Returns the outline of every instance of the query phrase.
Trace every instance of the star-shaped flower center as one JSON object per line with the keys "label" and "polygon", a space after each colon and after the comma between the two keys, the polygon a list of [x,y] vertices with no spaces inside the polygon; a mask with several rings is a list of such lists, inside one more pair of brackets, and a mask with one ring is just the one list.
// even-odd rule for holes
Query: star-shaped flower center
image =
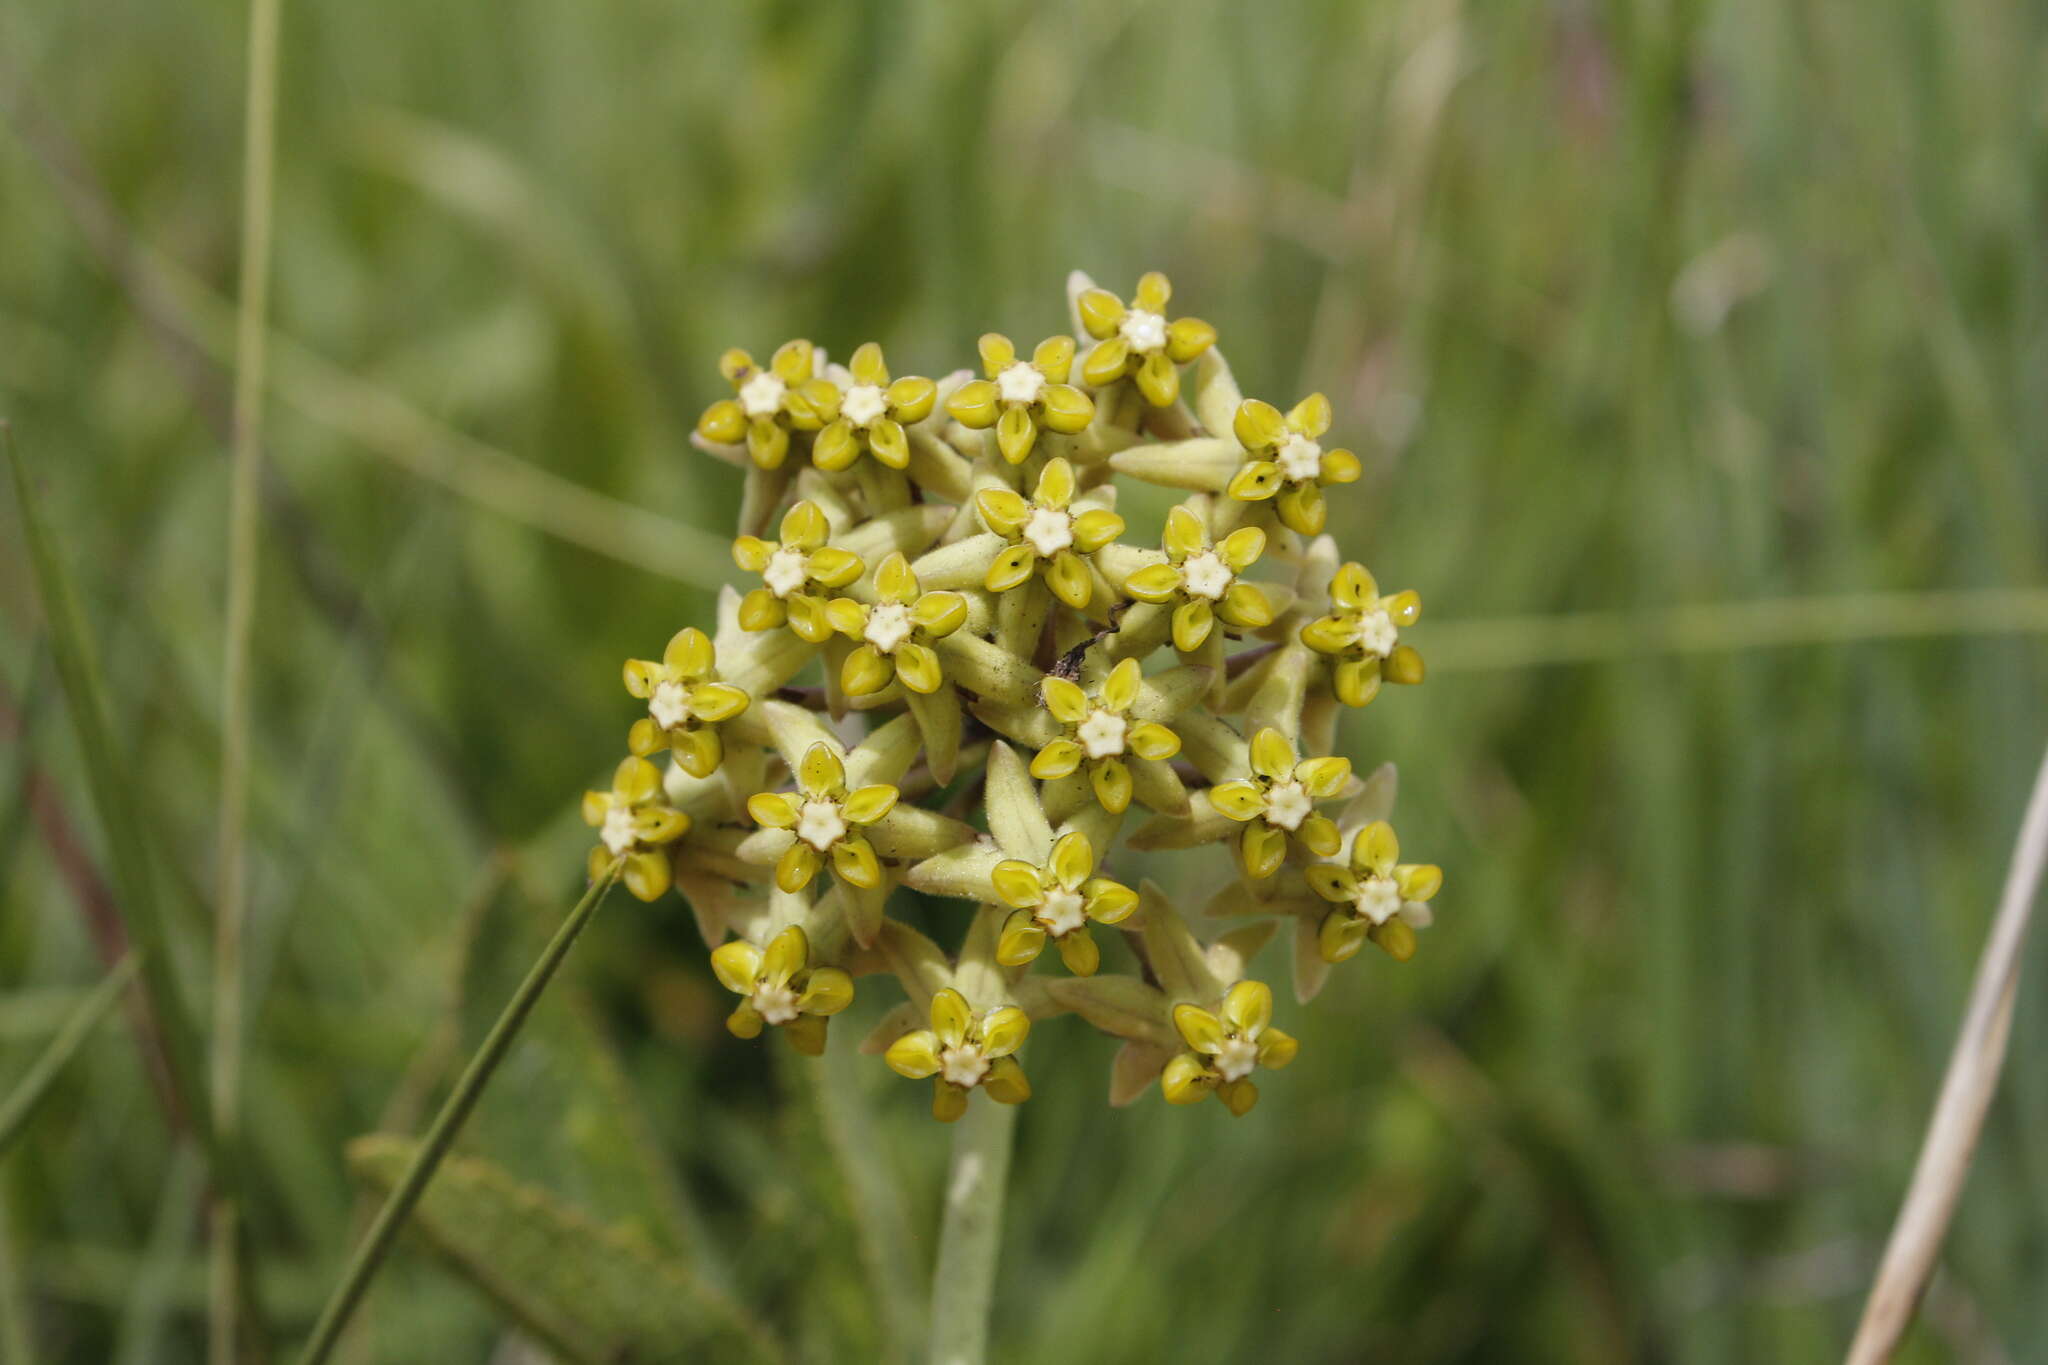
{"label": "star-shaped flower center", "polygon": [[785,1024],[797,1018],[800,1012],[797,1006],[798,993],[786,983],[778,985],[764,980],[756,986],[752,993],[752,1002],[756,1010],[766,1022],[772,1025]]}
{"label": "star-shaped flower center", "polygon": [[1243,1079],[1255,1069],[1258,1052],[1256,1039],[1241,1035],[1232,1035],[1225,1038],[1213,1058],[1215,1067],[1225,1081],[1232,1082]]}
{"label": "star-shaped flower center", "polygon": [[612,855],[617,856],[629,851],[639,843],[632,809],[622,804],[615,804],[607,813],[600,830],[601,841]]}
{"label": "star-shaped flower center", "polygon": [[1264,818],[1268,824],[1291,832],[1297,830],[1313,809],[1313,799],[1301,782],[1291,777],[1273,784],[1268,791]]}
{"label": "star-shaped flower center", "polygon": [[867,428],[886,414],[887,406],[884,390],[876,385],[859,384],[851,387],[846,391],[841,403],[841,414],[856,427]]}
{"label": "star-shaped flower center", "polygon": [[1298,433],[1291,433],[1277,451],[1276,460],[1286,478],[1294,482],[1304,482],[1319,477],[1322,461],[1322,449],[1317,442]]}
{"label": "star-shaped flower center", "polygon": [[1154,352],[1163,348],[1167,338],[1167,323],[1161,315],[1141,309],[1133,308],[1127,312],[1119,325],[1119,333],[1132,350],[1142,353]]}
{"label": "star-shaped flower center", "polygon": [[940,1054],[941,1074],[946,1082],[964,1089],[971,1088],[980,1082],[989,1070],[989,1062],[976,1045],[964,1043],[960,1046],[945,1048]]}
{"label": "star-shaped flower center", "polygon": [[1049,558],[1073,545],[1072,518],[1066,510],[1041,506],[1036,507],[1021,534],[1031,544],[1040,556]]}
{"label": "star-shaped flower center", "polygon": [[787,387],[784,381],[770,370],[761,370],[748,379],[739,389],[738,396],[743,409],[749,417],[772,417],[780,410]]}
{"label": "star-shaped flower center", "polygon": [[839,803],[828,799],[812,799],[804,802],[796,829],[797,838],[822,854],[844,838],[848,828]]}
{"label": "star-shaped flower center", "polygon": [[763,571],[764,585],[778,598],[785,598],[802,587],[808,576],[808,557],[805,551],[794,547],[783,547],[775,551]]}
{"label": "star-shaped flower center", "polygon": [[1233,582],[1235,572],[1213,550],[1204,550],[1187,558],[1182,565],[1182,579],[1185,590],[1189,595],[1208,599],[1212,601],[1222,598]]}
{"label": "star-shaped flower center", "polygon": [[1085,924],[1084,899],[1080,892],[1057,887],[1046,892],[1034,916],[1049,935],[1058,938],[1081,928]]}
{"label": "star-shaped flower center", "polygon": [[648,707],[649,714],[658,726],[665,730],[682,726],[689,719],[688,692],[680,682],[665,680],[657,684],[650,695]]}
{"label": "star-shaped flower center", "polygon": [[1354,902],[1356,912],[1376,925],[1383,924],[1401,908],[1402,898],[1397,883],[1391,878],[1373,875],[1361,878]]}
{"label": "star-shaped flower center", "polygon": [[1102,707],[1093,710],[1076,729],[1076,738],[1090,759],[1100,759],[1122,755],[1125,751],[1128,728],[1128,722],[1123,716]]}
{"label": "star-shaped flower center", "polygon": [[891,654],[907,639],[913,628],[909,608],[901,603],[884,603],[871,608],[864,630],[864,639],[883,654]]}
{"label": "star-shaped flower center", "polygon": [[1397,644],[1398,632],[1388,612],[1383,608],[1376,607],[1361,614],[1357,626],[1357,638],[1360,645],[1369,652],[1384,658],[1392,653]]}
{"label": "star-shaped flower center", "polygon": [[1006,403],[1028,404],[1038,400],[1047,384],[1045,376],[1035,365],[1020,361],[1008,366],[997,375],[995,380],[1000,398]]}

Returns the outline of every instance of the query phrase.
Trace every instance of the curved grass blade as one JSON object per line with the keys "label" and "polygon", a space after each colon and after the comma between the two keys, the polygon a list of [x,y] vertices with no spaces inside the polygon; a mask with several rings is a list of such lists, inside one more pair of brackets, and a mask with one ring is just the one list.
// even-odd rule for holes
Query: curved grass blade
{"label": "curved grass blade", "polygon": [[77,1006],[0,1107],[0,1155],[4,1155],[15,1139],[26,1129],[27,1122],[67,1064],[114,1008],[140,967],[140,959],[131,950]]}

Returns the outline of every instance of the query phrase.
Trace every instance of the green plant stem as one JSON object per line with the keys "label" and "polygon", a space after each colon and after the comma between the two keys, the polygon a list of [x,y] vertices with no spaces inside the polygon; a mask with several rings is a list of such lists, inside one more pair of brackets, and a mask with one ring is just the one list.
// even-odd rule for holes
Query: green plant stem
{"label": "green plant stem", "polygon": [[932,1311],[929,1359],[933,1365],[980,1365],[985,1358],[1008,1175],[1018,1106],[993,1103],[983,1096],[972,1103],[955,1132],[932,1288]]}
{"label": "green plant stem", "polygon": [[[239,280],[224,642],[223,711],[216,878],[212,1028],[209,1061],[212,1119],[219,1147],[233,1159],[239,1146],[245,995],[243,943],[247,918],[247,832],[251,640],[256,590],[276,132],[279,0],[252,0],[247,48],[242,243]],[[210,1241],[209,1358],[213,1365],[235,1365],[237,1346],[242,1217],[231,1186],[217,1184],[209,1206]]]}
{"label": "green plant stem", "polygon": [[6,1152],[64,1067],[103,1020],[113,1011],[126,987],[132,982],[141,963],[132,950],[119,962],[66,1019],[52,1040],[0,1107],[0,1155]]}
{"label": "green plant stem", "polygon": [[301,1357],[302,1365],[316,1365],[327,1360],[404,1224],[547,985],[617,877],[621,863],[616,861],[605,876],[593,882],[538,958],[490,1030],[427,1131],[411,1163],[374,1220],[325,1305]]}

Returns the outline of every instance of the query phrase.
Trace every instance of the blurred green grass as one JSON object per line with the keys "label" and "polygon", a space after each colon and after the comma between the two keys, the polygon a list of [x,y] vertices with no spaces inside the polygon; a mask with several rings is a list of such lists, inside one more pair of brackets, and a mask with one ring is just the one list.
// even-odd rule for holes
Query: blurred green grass
{"label": "blurred green grass", "polygon": [[[1304,1052],[1251,1118],[1102,1106],[1109,1047],[1068,1020],[1035,1041],[996,1320],[999,1360],[1742,1360],[1823,1358],[1844,1344],[1917,1142],[2048,717],[2040,632],[1994,633],[1672,652],[1653,630],[1559,666],[1525,617],[1927,589],[2043,588],[2044,281],[2038,227],[2048,193],[2047,13],[2019,3],[1299,3],[1094,6],[397,4],[286,6],[275,300],[280,342],[256,662],[250,1109],[253,1232],[279,1324],[303,1331],[362,1213],[341,1148],[380,1123],[413,1128],[577,888],[582,840],[569,799],[609,765],[626,717],[616,664],[709,612],[698,541],[641,520],[608,556],[574,540],[611,513],[573,505],[547,475],[716,536],[737,490],[684,442],[724,348],[808,333],[840,355],[874,337],[900,368],[949,369],[990,326],[1033,339],[1057,327],[1069,267],[1119,286],[1158,266],[1220,331],[1245,388],[1284,401],[1323,386],[1369,467],[1335,529],[1389,584],[1416,586],[1457,645],[1425,687],[1379,700],[1347,732],[1355,760],[1401,764],[1403,841],[1448,869],[1441,925],[1407,969],[1367,961],[1290,1021]],[[226,486],[220,303],[235,278],[242,16],[237,6],[100,1],[0,15],[0,392],[86,593],[194,994],[203,982],[216,774]],[[637,1219],[817,1359],[867,1359],[884,1348],[847,1207],[795,1072],[730,1039],[686,913],[610,906],[481,1109],[466,1148],[600,1216]],[[193,1175],[118,1024],[91,1044],[0,1170],[0,1308],[22,1303],[42,1360],[196,1359],[204,1306]],[[0,1076],[19,1074],[102,967],[51,840],[64,827],[105,867],[8,505],[0,517],[0,677],[22,722],[0,741]],[[2025,1360],[2048,1335],[2043,1010],[2023,995],[2009,1073],[1911,1358]],[[473,1291],[414,1248],[378,1284],[356,1360],[483,1359],[501,1327]],[[911,1280],[921,1280],[945,1150],[917,1095],[871,1064],[853,1086],[910,1201]]]}

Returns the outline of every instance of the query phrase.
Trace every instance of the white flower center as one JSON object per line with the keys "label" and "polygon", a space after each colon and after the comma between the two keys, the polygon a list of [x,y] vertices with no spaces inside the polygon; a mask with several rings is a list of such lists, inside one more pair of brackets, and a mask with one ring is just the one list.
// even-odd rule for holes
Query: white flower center
{"label": "white flower center", "polygon": [[989,1070],[990,1065],[979,1048],[971,1044],[963,1044],[957,1047],[944,1048],[940,1056],[942,1077],[947,1082],[964,1089],[977,1085]]}
{"label": "white flower center", "polygon": [[1319,475],[1322,462],[1322,449],[1317,442],[1297,433],[1290,433],[1277,452],[1276,460],[1288,481],[1299,482],[1313,480]]}
{"label": "white flower center", "polygon": [[1313,799],[1304,786],[1297,780],[1290,778],[1273,784],[1268,791],[1264,818],[1268,824],[1291,832],[1297,830],[1313,809]]}
{"label": "white flower center", "polygon": [[1214,1065],[1225,1081],[1232,1082],[1243,1079],[1255,1069],[1258,1050],[1255,1039],[1240,1035],[1233,1035],[1224,1039],[1214,1057]]}
{"label": "white flower center", "polygon": [[1383,924],[1400,910],[1403,900],[1396,882],[1391,878],[1374,875],[1362,878],[1353,902],[1358,914],[1368,919],[1376,926]]}
{"label": "white flower center", "polygon": [[1035,918],[1048,934],[1057,938],[1079,929],[1085,924],[1084,899],[1081,893],[1056,887],[1046,892],[1035,912]]}
{"label": "white flower center", "polygon": [[1029,404],[1038,400],[1047,384],[1046,376],[1034,365],[1022,361],[1011,364],[998,374],[995,380],[1001,400],[1007,403]]}
{"label": "white flower center", "polygon": [[1183,586],[1188,594],[1213,601],[1221,598],[1232,584],[1235,572],[1213,551],[1205,550],[1187,558],[1182,565]]}
{"label": "white flower center", "polygon": [[1358,643],[1366,650],[1383,658],[1391,654],[1397,644],[1398,632],[1388,612],[1383,608],[1376,607],[1361,614],[1356,629]]}
{"label": "white flower center", "polygon": [[783,547],[775,551],[763,571],[763,583],[779,600],[803,586],[808,576],[808,556],[806,552],[794,547]]}
{"label": "white flower center", "polygon": [[892,654],[911,633],[913,627],[908,606],[898,603],[884,603],[871,608],[864,631],[866,641],[884,654]]}
{"label": "white flower center", "polygon": [[886,414],[887,406],[884,390],[880,386],[862,384],[853,386],[846,391],[841,403],[841,415],[858,427],[866,428]]}
{"label": "white flower center", "polygon": [[679,682],[664,680],[656,685],[649,699],[648,710],[655,723],[664,730],[672,729],[684,724],[689,717],[687,691]]}
{"label": "white flower center", "polygon": [[638,838],[633,810],[622,804],[613,806],[607,813],[600,831],[600,838],[610,853],[615,857],[630,851],[638,844]]}
{"label": "white flower center", "polygon": [[1126,313],[1119,326],[1119,333],[1133,350],[1142,353],[1154,352],[1164,347],[1167,337],[1167,321],[1159,314],[1133,307]]}
{"label": "white flower center", "polygon": [[796,830],[797,838],[812,847],[821,854],[845,837],[847,825],[838,802],[827,799],[811,799],[803,804]]}
{"label": "white flower center", "polygon": [[800,1012],[797,1006],[798,993],[785,983],[779,985],[764,980],[752,991],[752,1002],[756,1010],[766,1022],[772,1025],[785,1024],[797,1018]]}
{"label": "white flower center", "polygon": [[780,410],[787,388],[785,382],[770,370],[761,370],[748,379],[739,389],[738,396],[743,409],[749,417],[772,417]]}
{"label": "white flower center", "polygon": [[1066,510],[1042,507],[1036,507],[1022,531],[1023,537],[1032,544],[1040,556],[1049,558],[1073,545],[1072,518]]}
{"label": "white flower center", "polygon": [[1100,759],[1122,755],[1125,751],[1128,723],[1124,717],[1106,709],[1099,708],[1092,711],[1077,728],[1076,737],[1090,759]]}

